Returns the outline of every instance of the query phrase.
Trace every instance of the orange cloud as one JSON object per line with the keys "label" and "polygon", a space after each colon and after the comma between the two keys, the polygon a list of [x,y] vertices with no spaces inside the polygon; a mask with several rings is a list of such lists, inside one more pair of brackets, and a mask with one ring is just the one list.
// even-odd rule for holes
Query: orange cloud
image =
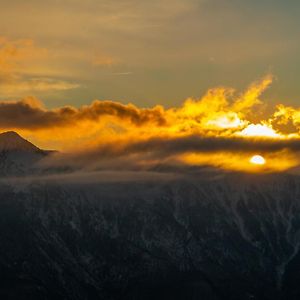
{"label": "orange cloud", "polygon": [[52,90],[65,90],[79,88],[78,84],[56,79],[40,77],[41,78],[32,78],[28,75],[35,64],[40,60],[47,59],[49,56],[47,49],[41,48],[36,46],[33,40],[29,39],[10,40],[5,37],[0,37],[0,90],[1,94],[9,97],[17,95],[22,95],[30,93],[47,91]]}
{"label": "orange cloud", "polygon": [[[97,157],[108,158],[124,157],[131,158],[137,164],[170,160],[188,164],[206,164],[231,169],[253,169],[249,164],[249,155],[264,154],[268,159],[264,171],[279,170],[296,166],[299,162],[295,155],[300,151],[300,115],[299,110],[281,105],[277,107],[273,114],[256,123],[250,121],[253,108],[261,103],[260,97],[262,93],[271,83],[272,77],[268,76],[253,84],[244,93],[238,94],[232,89],[223,87],[209,90],[201,99],[187,99],[181,107],[166,109],[161,106],[156,106],[152,108],[139,108],[132,104],[123,104],[118,102],[96,100],[90,104],[79,107],[66,106],[54,109],[47,109],[35,98],[26,98],[20,101],[0,101],[0,127],[4,130],[17,130],[41,146],[74,151],[80,149],[86,154],[86,147],[97,150],[88,153],[89,158]],[[288,121],[293,123],[293,131],[281,131],[279,125],[285,125]],[[233,159],[240,156],[235,165]]]}
{"label": "orange cloud", "polygon": [[273,80],[273,76],[271,75],[267,75],[267,76],[262,79],[262,80],[255,83],[250,86],[245,93],[242,94],[240,98],[236,100],[232,107],[232,111],[247,113],[254,105],[262,103],[261,102],[259,98],[259,97],[271,84]]}

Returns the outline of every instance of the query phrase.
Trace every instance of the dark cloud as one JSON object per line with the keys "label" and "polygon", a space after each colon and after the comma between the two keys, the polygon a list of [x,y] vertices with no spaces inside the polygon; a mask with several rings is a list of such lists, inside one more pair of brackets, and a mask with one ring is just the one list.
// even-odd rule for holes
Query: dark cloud
{"label": "dark cloud", "polygon": [[120,143],[116,146],[114,143],[101,146],[97,149],[89,153],[90,154],[101,155],[102,157],[115,156],[119,156],[137,153],[156,153],[160,156],[164,156],[175,155],[190,152],[251,152],[255,151],[264,152],[277,152],[285,149],[293,151],[300,151],[300,139],[281,139],[259,138],[225,137],[204,137],[197,135],[192,135],[190,136],[169,138],[165,137],[156,137],[141,141]]}
{"label": "dark cloud", "polygon": [[[88,149],[81,152],[69,154],[57,154],[48,160],[43,162],[46,166],[53,166],[70,165],[74,167],[113,169],[140,169],[141,165],[145,168],[152,168],[159,165],[163,168],[171,162],[170,167],[174,167],[177,156],[186,153],[236,153],[251,154],[255,153],[268,154],[277,153],[283,150],[287,150],[295,153],[300,151],[300,139],[280,139],[229,137],[205,137],[194,135],[174,138],[158,137],[152,138],[142,141],[128,141],[116,143],[108,143],[92,149]],[[180,165],[176,165],[175,169],[182,168]]]}

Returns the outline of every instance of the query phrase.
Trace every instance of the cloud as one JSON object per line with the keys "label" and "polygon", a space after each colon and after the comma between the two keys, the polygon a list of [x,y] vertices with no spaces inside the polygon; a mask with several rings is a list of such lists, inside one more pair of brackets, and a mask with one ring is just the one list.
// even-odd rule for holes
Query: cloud
{"label": "cloud", "polygon": [[33,40],[29,39],[10,40],[5,37],[0,37],[0,90],[2,97],[9,97],[49,91],[61,91],[78,88],[79,84],[47,77],[30,77],[30,72],[37,62],[49,58],[49,52],[45,49],[36,46]]}
{"label": "cloud", "polygon": [[36,47],[33,40],[29,39],[25,39],[11,40],[5,37],[0,36],[0,62],[1,72],[8,73],[18,70],[22,67],[21,65],[22,61],[47,55],[47,50],[45,49]]}
{"label": "cloud", "polygon": [[296,139],[281,140],[264,138],[249,138],[227,137],[204,137],[196,135],[172,138],[152,138],[143,142],[131,143],[121,148],[117,147],[117,152],[114,145],[111,150],[106,146],[98,153],[105,154],[109,153],[123,155],[128,153],[153,152],[163,156],[167,156],[185,153],[188,152],[234,152],[246,152],[251,153],[255,152],[266,153],[275,152],[283,150],[300,151],[300,139],[296,138]]}
{"label": "cloud", "polygon": [[246,111],[250,109],[255,105],[261,103],[259,99],[259,96],[272,84],[273,80],[273,76],[270,74],[266,76],[260,81],[253,83],[241,97],[234,103],[233,108],[232,106],[233,111]]}
{"label": "cloud", "polygon": [[[125,157],[128,159],[133,155],[142,155],[149,160],[160,160],[188,153],[204,153],[208,154],[220,152],[235,153],[241,153],[249,155],[253,153],[269,154],[283,151],[300,152],[300,138],[285,140],[281,140],[265,138],[224,137],[207,137],[195,135],[181,137],[157,137],[146,139],[141,141],[125,140],[121,140],[117,143],[115,142],[106,143],[97,147],[74,153],[70,156],[72,160],[79,161],[84,164],[93,163],[97,161],[113,159]],[[57,157],[61,157],[59,153]]]}
{"label": "cloud", "polygon": [[152,123],[161,126],[167,121],[165,121],[162,108],[158,106],[150,109],[139,109],[131,104],[125,105],[117,102],[96,100],[91,105],[87,105],[77,108],[71,106],[67,106],[52,110],[48,110],[42,107],[37,99],[32,97],[19,101],[0,101],[0,127],[7,129],[12,128],[36,130],[54,127],[75,126],[78,122],[91,121],[96,123],[101,121],[101,117],[112,117],[118,120],[124,120],[138,127],[148,123]]}
{"label": "cloud", "polygon": [[[261,172],[273,172],[284,171],[295,167],[299,165],[300,139],[282,140],[263,138],[221,137],[206,137],[195,135],[190,136],[169,138],[165,137],[159,137],[151,138],[141,141],[126,140],[115,142],[106,143],[100,146],[71,153],[58,153],[41,162],[41,166],[49,170],[83,170],[87,171],[108,170],[124,171],[128,170],[133,171],[151,171],[181,173],[192,173],[204,171],[215,172],[215,168],[220,168],[224,170],[236,171]],[[268,165],[258,168],[249,162],[251,157],[258,153],[263,155],[268,163]]]}
{"label": "cloud", "polygon": [[[105,128],[115,128],[115,132],[136,134],[140,137],[158,136],[162,134],[166,136],[175,136],[196,134],[205,135],[225,135],[242,134],[246,131],[248,135],[256,128],[264,128],[270,132],[275,131],[272,127],[272,122],[280,116],[278,110],[271,118],[261,121],[259,125],[250,124],[248,116],[256,105],[261,103],[259,97],[272,81],[272,77],[268,75],[260,81],[253,84],[243,93],[237,95],[234,89],[222,87],[211,89],[200,99],[187,99],[182,106],[166,109],[161,106],[155,106],[151,108],[140,108],[132,104],[123,104],[119,102],[106,100],[96,100],[89,105],[84,105],[80,107],[65,106],[54,109],[45,109],[37,99],[32,97],[17,101],[0,101],[0,127],[4,129],[39,130],[55,128],[70,128],[88,123],[89,128],[103,126],[103,122],[109,125]],[[41,90],[50,88],[55,89],[67,89],[76,87],[76,85],[47,79],[37,79],[34,84]],[[27,85],[23,85],[26,90]],[[299,124],[295,120],[295,125]]]}
{"label": "cloud", "polygon": [[[290,168],[300,162],[295,156],[300,150],[300,135],[299,110],[282,106],[278,106],[274,113],[254,124],[250,121],[255,113],[254,108],[261,103],[260,96],[272,81],[272,76],[267,76],[252,84],[244,93],[237,93],[234,89],[222,87],[209,90],[201,99],[188,99],[179,107],[165,108],[161,106],[157,106],[150,108],[140,108],[132,104],[123,104],[119,102],[106,100],[102,101],[96,100],[89,105],[84,105],[80,107],[66,106],[53,109],[46,109],[41,102],[32,96],[19,101],[0,101],[0,127],[4,130],[17,130],[39,146],[48,145],[71,153],[67,157],[58,155],[51,163],[60,165],[66,164],[69,160],[73,165],[78,165],[90,168],[122,168],[128,169],[135,168],[151,168],[158,164],[165,164],[184,163],[190,165],[208,165],[231,169],[244,169],[249,168],[249,156],[259,153],[264,155],[269,163],[267,168],[276,169]],[[293,121],[294,127],[292,132],[283,132],[272,126],[276,123],[285,124],[286,118]]]}
{"label": "cloud", "polygon": [[0,84],[0,92],[8,97],[31,93],[35,93],[49,91],[61,91],[73,89],[81,87],[78,83],[73,83],[61,80],[57,80],[49,78],[32,78],[25,81],[21,79],[14,81],[7,82]]}

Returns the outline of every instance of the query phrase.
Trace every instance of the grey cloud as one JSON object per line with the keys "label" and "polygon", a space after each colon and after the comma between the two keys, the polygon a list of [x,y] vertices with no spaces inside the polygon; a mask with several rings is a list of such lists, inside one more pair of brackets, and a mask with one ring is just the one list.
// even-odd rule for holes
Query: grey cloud
{"label": "grey cloud", "polygon": [[34,104],[33,106],[31,98],[29,102],[26,100],[14,102],[4,101],[0,102],[0,127],[7,129],[13,128],[26,129],[42,129],[52,127],[73,125],[82,120],[99,121],[101,117],[110,116],[114,117],[120,120],[125,120],[137,126],[140,126],[146,123],[153,123],[158,125],[162,125],[166,122],[160,108],[140,109],[132,105],[125,105],[117,102],[107,101],[95,101],[91,104],[77,108],[71,106],[67,106],[51,110],[47,110]]}
{"label": "grey cloud", "polygon": [[151,138],[145,141],[132,141],[107,144],[91,149],[76,153],[64,154],[58,154],[43,162],[44,166],[53,166],[57,167],[64,166],[71,166],[75,168],[98,169],[127,169],[136,170],[156,167],[160,165],[162,169],[171,167],[177,169],[186,169],[186,167],[178,165],[176,161],[176,155],[187,153],[214,153],[218,152],[237,153],[275,153],[284,150],[288,150],[292,152],[296,152],[300,151],[300,139],[283,140],[245,138],[233,137],[204,137],[193,135],[192,136],[172,138]]}

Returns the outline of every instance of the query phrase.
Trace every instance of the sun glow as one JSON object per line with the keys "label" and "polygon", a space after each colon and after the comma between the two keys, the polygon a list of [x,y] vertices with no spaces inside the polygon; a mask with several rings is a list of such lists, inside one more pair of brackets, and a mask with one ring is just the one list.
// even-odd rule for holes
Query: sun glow
{"label": "sun glow", "polygon": [[264,124],[250,124],[244,129],[240,132],[239,131],[238,135],[250,137],[266,137],[277,138],[282,136],[276,132],[270,125]]}
{"label": "sun glow", "polygon": [[255,155],[250,158],[250,163],[257,165],[264,165],[266,162],[266,160],[264,159],[265,158],[259,155]]}
{"label": "sun glow", "polygon": [[[245,92],[238,94],[232,89],[222,87],[211,89],[201,98],[187,98],[181,106],[166,108],[160,105],[148,108],[141,108],[132,104],[126,104],[109,100],[95,100],[90,104],[79,107],[65,106],[47,110],[37,98],[30,97],[17,101],[0,101],[0,129],[7,130],[14,130],[43,148],[51,148],[68,152],[103,151],[108,157],[120,157],[126,153],[134,157],[134,163],[140,166],[151,163],[177,163],[195,166],[208,166],[232,171],[259,172],[276,172],[291,169],[300,165],[299,151],[300,147],[300,109],[277,105],[275,112],[268,114],[262,110],[259,114],[254,108],[263,102],[258,98],[270,84],[273,79],[269,76],[251,85]],[[26,117],[20,117],[18,112],[26,110]],[[264,157],[256,155],[249,157],[257,153],[263,153]]]}

